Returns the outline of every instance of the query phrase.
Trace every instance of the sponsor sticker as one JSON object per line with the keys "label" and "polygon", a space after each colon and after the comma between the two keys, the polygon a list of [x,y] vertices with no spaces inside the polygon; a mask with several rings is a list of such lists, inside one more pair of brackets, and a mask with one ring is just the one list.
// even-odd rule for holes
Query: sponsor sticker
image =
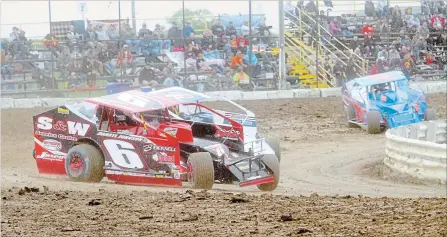
{"label": "sponsor sticker", "polygon": [[48,132],[36,131],[35,134],[40,136],[52,138],[64,140],[75,141],[79,140],[76,137],[64,135],[65,134],[56,134]]}
{"label": "sponsor sticker", "polygon": [[173,173],[174,180],[175,179],[180,179],[180,173],[178,172],[177,172]]}
{"label": "sponsor sticker", "polygon": [[45,152],[41,153],[39,156],[35,157],[39,159],[43,159],[60,160],[65,159],[65,155],[59,155],[51,154],[47,152]]}
{"label": "sponsor sticker", "polygon": [[69,114],[69,110],[67,109],[62,108],[58,108],[58,113],[68,115]]}
{"label": "sponsor sticker", "polygon": [[147,138],[138,136],[127,135],[125,134],[120,134],[105,132],[98,132],[97,135],[102,137],[115,138],[127,140],[131,141],[142,142],[146,142],[147,140]]}
{"label": "sponsor sticker", "polygon": [[148,152],[152,151],[167,152],[176,152],[176,148],[174,147],[160,146],[153,144],[146,144],[144,145],[143,146],[143,151]]}
{"label": "sponsor sticker", "polygon": [[175,137],[178,131],[178,128],[166,128],[165,127],[164,132],[170,135]]}
{"label": "sponsor sticker", "polygon": [[45,148],[48,150],[53,151],[59,151],[62,147],[62,146],[61,142],[60,142],[56,140],[51,139],[47,139],[43,141],[44,147]]}
{"label": "sponsor sticker", "polygon": [[155,177],[158,178],[163,178],[166,176],[162,174],[156,174]]}

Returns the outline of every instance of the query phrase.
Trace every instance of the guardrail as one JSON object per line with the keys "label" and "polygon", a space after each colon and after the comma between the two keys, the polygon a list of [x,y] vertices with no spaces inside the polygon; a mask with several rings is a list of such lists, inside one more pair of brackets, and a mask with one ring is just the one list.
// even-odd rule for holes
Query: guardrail
{"label": "guardrail", "polygon": [[401,127],[393,128],[386,131],[386,156],[384,160],[385,165],[395,171],[409,175],[418,178],[428,180],[433,180],[445,184],[447,180],[447,145],[446,140],[447,124],[447,120],[439,120],[435,121],[428,121]]}

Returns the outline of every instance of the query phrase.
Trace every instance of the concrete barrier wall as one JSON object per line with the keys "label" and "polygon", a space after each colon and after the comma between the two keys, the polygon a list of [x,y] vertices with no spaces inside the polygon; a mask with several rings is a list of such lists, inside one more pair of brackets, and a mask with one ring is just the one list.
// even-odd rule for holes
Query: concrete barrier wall
{"label": "concrete barrier wall", "polygon": [[[322,88],[320,89],[299,89],[276,91],[251,91],[247,92],[237,91],[227,91],[213,92],[205,93],[211,96],[220,97],[231,100],[266,100],[273,99],[314,98],[337,97],[341,96],[341,88]],[[78,101],[83,99],[67,98],[47,98],[23,99],[1,98],[1,109],[16,108],[48,107],[52,107]],[[447,93],[447,82],[423,82],[417,84],[424,92],[429,94],[442,93]]]}
{"label": "concrete barrier wall", "polygon": [[429,121],[391,129],[387,130],[386,135],[386,156],[383,161],[388,167],[394,170],[417,178],[436,181],[445,184],[447,179],[447,146],[446,142],[447,124],[447,120],[438,120],[436,121]]}

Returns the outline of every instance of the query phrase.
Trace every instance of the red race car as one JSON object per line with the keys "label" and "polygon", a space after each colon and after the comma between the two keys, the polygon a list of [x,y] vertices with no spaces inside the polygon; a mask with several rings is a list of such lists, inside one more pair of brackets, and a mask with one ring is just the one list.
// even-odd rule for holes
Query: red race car
{"label": "red race car", "polygon": [[210,109],[199,102],[209,100],[209,96],[181,88],[175,87],[146,93],[138,90],[124,92],[85,100],[78,103],[58,107],[34,116],[34,139],[35,145],[33,155],[36,161],[39,173],[67,175],[74,181],[93,182],[100,182],[104,176],[115,182],[132,184],[170,186],[182,186],[182,181],[188,181],[193,188],[212,189],[214,183],[231,183],[236,182],[241,186],[257,185],[261,191],[273,191],[277,187],[279,180],[280,147],[277,139],[258,138],[255,115],[230,100],[229,102],[245,112],[245,114]]}

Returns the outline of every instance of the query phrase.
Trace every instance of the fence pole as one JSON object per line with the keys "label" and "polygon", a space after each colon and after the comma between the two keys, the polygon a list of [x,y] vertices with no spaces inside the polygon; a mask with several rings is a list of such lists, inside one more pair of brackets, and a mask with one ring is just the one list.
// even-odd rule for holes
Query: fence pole
{"label": "fence pole", "polygon": [[[120,0],[118,0],[119,22],[119,45],[118,43],[119,52],[121,52],[123,44],[122,42],[122,38],[121,21],[121,4]],[[123,69],[122,71],[121,66],[122,62],[121,61],[119,68],[120,66],[120,83],[122,83],[124,78],[123,75]],[[128,68],[124,68],[125,71]],[[120,55],[119,56],[120,58]]]}
{"label": "fence pole", "polygon": [[284,32],[285,34],[284,23],[284,4],[283,0],[279,0],[278,4],[279,16],[279,76],[279,89],[285,89],[286,67],[285,53],[284,49],[285,43],[285,39]]}
{"label": "fence pole", "polygon": [[186,58],[187,54],[186,53],[185,36],[185,31],[184,26],[185,28],[185,0],[183,0],[182,3],[182,24],[181,28],[182,40],[183,47],[184,63],[184,69],[183,82],[187,81],[186,80],[187,75]]}
{"label": "fence pole", "polygon": [[252,34],[252,0],[249,0],[249,34],[249,45],[248,54],[250,70],[250,79],[251,79],[253,74],[252,73],[251,67],[252,59],[252,39],[253,41]]}
{"label": "fence pole", "polygon": [[136,28],[136,15],[135,0],[132,0],[131,3],[132,19],[132,25],[135,35],[137,35],[137,31],[138,32]]}
{"label": "fence pole", "polygon": [[318,75],[319,69],[319,59],[320,41],[320,17],[319,4],[319,0],[317,0],[316,3],[316,10],[317,14],[316,19],[316,24],[317,30],[316,28],[317,33],[316,42],[316,57],[315,61],[316,75],[316,88],[319,88],[319,79]]}
{"label": "fence pole", "polygon": [[[55,80],[53,80],[54,76],[54,54],[52,50],[51,53],[51,66],[50,77],[49,79],[52,85],[52,89],[54,92],[55,88]],[[53,29],[52,26],[51,9],[51,0],[48,0],[49,19],[50,33],[51,36],[52,34]],[[53,37],[52,35],[52,39],[51,43],[53,47]],[[49,85],[48,80],[46,84]],[[45,69],[45,64],[44,67]]]}

